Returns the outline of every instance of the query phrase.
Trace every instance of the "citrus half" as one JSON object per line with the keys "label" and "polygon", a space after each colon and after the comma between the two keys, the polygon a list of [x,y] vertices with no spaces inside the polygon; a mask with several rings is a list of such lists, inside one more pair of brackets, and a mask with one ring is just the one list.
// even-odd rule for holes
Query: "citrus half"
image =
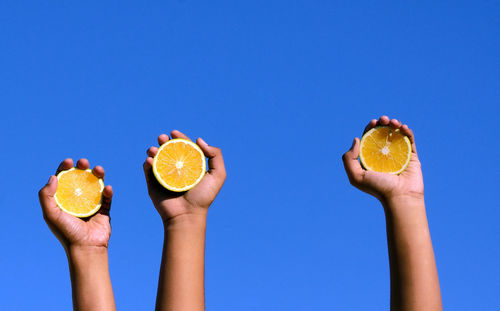
{"label": "citrus half", "polygon": [[364,134],[361,140],[359,157],[361,163],[366,170],[395,174],[399,174],[409,165],[412,150],[410,141],[408,137],[404,135],[397,129],[387,126],[378,126],[370,130]]}
{"label": "citrus half", "polygon": [[169,190],[177,192],[182,192],[191,189],[198,184],[206,173],[206,161],[203,152],[198,145],[187,139],[172,139],[161,145],[154,159],[153,164],[153,171],[155,176],[159,183]]}
{"label": "citrus half", "polygon": [[102,196],[102,192],[104,188],[104,184],[102,179],[95,176],[90,169],[83,170],[74,167],[68,170],[62,171],[57,175],[58,181],[58,185],[55,197],[56,203],[63,211],[80,218],[88,217],[96,213],[101,206]]}

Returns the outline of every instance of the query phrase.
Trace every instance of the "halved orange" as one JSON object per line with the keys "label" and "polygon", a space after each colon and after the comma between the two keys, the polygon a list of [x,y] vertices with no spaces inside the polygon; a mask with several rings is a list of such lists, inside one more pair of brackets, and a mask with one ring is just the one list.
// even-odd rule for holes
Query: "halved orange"
{"label": "halved orange", "polygon": [[187,139],[171,139],[162,145],[154,158],[153,167],[154,174],[159,183],[169,190],[177,192],[182,192],[191,189],[199,183],[206,173],[206,161],[203,152],[198,145]]}
{"label": "halved orange", "polygon": [[364,134],[361,140],[359,157],[361,163],[366,170],[395,174],[399,174],[406,168],[410,161],[412,150],[410,140],[397,129],[387,126],[378,126],[370,130]]}
{"label": "halved orange", "polygon": [[95,176],[90,169],[84,170],[76,168],[72,168],[68,170],[62,171],[57,175],[58,181],[58,185],[55,197],[56,203],[63,211],[80,218],[88,217],[96,213],[101,206],[102,194],[104,187],[103,180]]}

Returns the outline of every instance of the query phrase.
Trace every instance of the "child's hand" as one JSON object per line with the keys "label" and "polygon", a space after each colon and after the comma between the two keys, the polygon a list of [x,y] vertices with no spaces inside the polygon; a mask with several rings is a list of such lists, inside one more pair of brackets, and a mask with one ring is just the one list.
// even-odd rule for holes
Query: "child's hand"
{"label": "child's hand", "polygon": [[[58,207],[54,198],[57,189],[58,183],[56,176],[51,176],[48,182],[39,192],[39,198],[45,220],[51,230],[67,250],[71,247],[100,247],[107,248],[111,232],[110,219],[109,214],[113,192],[111,186],[106,186],[103,191],[102,205],[97,213],[89,218],[83,219],[73,216],[63,211]],[[56,175],[61,171],[69,169],[73,167],[73,160],[68,158],[61,162],[57,170]],[[93,174],[100,178],[104,178],[104,170],[100,165],[93,168]],[[89,162],[85,159],[80,159],[77,163],[77,168],[82,169],[89,169]]]}
{"label": "child's hand", "polygon": [[[163,187],[156,179],[152,170],[153,158],[158,151],[158,148],[153,146],[148,149],[147,154],[148,156],[143,166],[149,193],[154,205],[162,217],[163,221],[166,221],[180,215],[193,214],[202,214],[206,215],[208,208],[215,198],[220,190],[226,178],[226,173],[221,151],[219,148],[210,146],[199,137],[196,142],[208,159],[208,165],[209,169],[201,181],[192,189],[186,192],[179,193],[170,191]],[[189,139],[187,136],[180,132],[175,130],[171,132],[171,138],[180,138]],[[161,134],[158,138],[158,142],[160,146],[170,139],[166,134]]]}
{"label": "child's hand", "polygon": [[411,160],[408,166],[400,175],[396,175],[364,170],[358,161],[360,142],[359,138],[355,138],[352,147],[343,156],[344,166],[349,179],[350,183],[359,189],[375,196],[383,203],[398,197],[403,197],[423,199],[424,189],[421,167],[417,154],[413,132],[399,121],[395,119],[389,120],[388,116],[383,116],[378,120],[371,120],[365,129],[365,132],[378,125],[390,126],[396,129],[398,129],[410,139],[412,150]]}

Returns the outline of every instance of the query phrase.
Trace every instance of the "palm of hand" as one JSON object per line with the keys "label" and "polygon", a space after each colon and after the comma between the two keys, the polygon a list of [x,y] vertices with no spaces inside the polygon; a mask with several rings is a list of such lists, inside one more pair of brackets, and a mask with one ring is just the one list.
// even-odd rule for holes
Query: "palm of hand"
{"label": "palm of hand", "polygon": [[[83,220],[68,214],[60,210],[58,214],[53,221],[49,220],[47,221],[51,229],[58,238],[60,240],[66,245],[81,246],[100,246],[107,247],[111,233],[111,226],[109,220],[109,216],[98,213],[87,220]],[[55,208],[59,209],[56,205]]]}
{"label": "palm of hand", "polygon": [[363,178],[363,190],[374,195],[381,200],[391,196],[408,195],[406,194],[415,195],[423,195],[424,190],[422,173],[420,168],[421,166],[416,153],[414,153],[407,168],[399,175],[395,175],[371,171],[365,171]]}
{"label": "palm of hand", "polygon": [[180,193],[169,191],[156,181],[155,177],[150,174],[147,180],[148,184],[149,193],[152,199],[154,205],[164,220],[184,214],[201,212],[205,212],[215,198],[219,190],[214,187],[213,176],[207,173],[199,184],[189,191]]}

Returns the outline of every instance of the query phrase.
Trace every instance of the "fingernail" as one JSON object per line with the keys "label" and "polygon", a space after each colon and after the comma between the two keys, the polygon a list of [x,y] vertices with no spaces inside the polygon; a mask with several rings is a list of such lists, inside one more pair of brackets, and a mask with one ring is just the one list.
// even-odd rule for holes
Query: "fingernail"
{"label": "fingernail", "polygon": [[355,146],[356,140],[356,138],[354,138],[350,149],[351,149]]}
{"label": "fingernail", "polygon": [[47,183],[49,186],[52,182],[53,180],[53,176],[52,174],[49,178],[49,179]]}
{"label": "fingernail", "polygon": [[201,137],[199,138],[200,140],[203,144],[208,146],[208,145]]}

